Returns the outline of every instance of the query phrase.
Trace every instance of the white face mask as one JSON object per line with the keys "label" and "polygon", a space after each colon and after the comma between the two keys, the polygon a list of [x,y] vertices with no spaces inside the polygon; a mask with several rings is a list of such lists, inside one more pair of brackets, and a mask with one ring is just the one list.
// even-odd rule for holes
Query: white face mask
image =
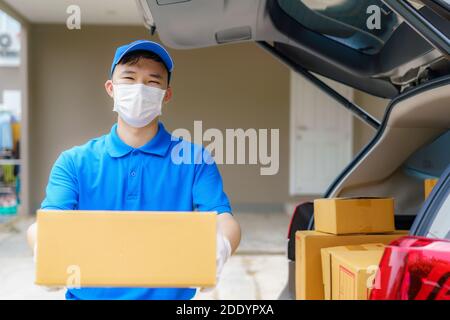
{"label": "white face mask", "polygon": [[116,111],[125,122],[131,126],[139,128],[147,125],[158,116],[161,115],[162,103],[166,90],[141,84],[113,84],[114,100],[114,106],[113,111]]}

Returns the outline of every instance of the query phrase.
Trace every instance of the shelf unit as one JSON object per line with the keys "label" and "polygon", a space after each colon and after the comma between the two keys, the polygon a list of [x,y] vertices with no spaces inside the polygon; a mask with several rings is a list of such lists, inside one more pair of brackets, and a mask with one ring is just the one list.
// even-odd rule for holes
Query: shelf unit
{"label": "shelf unit", "polygon": [[0,165],[19,165],[21,164],[21,160],[19,159],[0,159]]}

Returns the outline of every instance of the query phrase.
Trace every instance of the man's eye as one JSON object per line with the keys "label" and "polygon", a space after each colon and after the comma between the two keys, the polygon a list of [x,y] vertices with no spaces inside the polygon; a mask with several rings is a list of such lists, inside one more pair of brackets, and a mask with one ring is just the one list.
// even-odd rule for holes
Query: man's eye
{"label": "man's eye", "polygon": [[149,82],[149,83],[160,84],[160,82],[156,81],[152,81],[154,80],[150,81]]}
{"label": "man's eye", "polygon": [[133,80],[135,79],[131,77],[124,77],[124,79]]}

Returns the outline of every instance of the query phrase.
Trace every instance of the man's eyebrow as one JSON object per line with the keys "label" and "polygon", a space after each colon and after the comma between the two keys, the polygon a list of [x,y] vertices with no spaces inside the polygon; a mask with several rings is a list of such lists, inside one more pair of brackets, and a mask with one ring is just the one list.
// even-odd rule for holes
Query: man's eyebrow
{"label": "man's eyebrow", "polygon": [[124,74],[134,74],[137,72],[130,70],[125,70],[120,73],[121,75]]}
{"label": "man's eyebrow", "polygon": [[161,75],[157,73],[152,73],[148,75],[150,75],[150,76],[155,78],[162,79],[163,78],[162,75]]}

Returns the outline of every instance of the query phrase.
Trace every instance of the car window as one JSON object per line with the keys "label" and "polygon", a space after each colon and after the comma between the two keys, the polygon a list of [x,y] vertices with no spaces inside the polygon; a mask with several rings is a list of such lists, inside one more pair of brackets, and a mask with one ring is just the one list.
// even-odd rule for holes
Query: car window
{"label": "car window", "polygon": [[401,22],[397,15],[379,0],[277,0],[280,7],[290,16],[305,27],[347,46],[368,54],[376,54],[382,49],[385,43],[394,32]]}
{"label": "car window", "polygon": [[430,143],[424,146],[417,151],[405,162],[404,168],[407,174],[423,179],[430,178],[439,178],[445,170],[450,162],[450,130],[449,130]]}
{"label": "car window", "polygon": [[427,237],[434,238],[450,239],[450,194],[448,191],[446,198],[438,210],[432,223],[428,233]]}

